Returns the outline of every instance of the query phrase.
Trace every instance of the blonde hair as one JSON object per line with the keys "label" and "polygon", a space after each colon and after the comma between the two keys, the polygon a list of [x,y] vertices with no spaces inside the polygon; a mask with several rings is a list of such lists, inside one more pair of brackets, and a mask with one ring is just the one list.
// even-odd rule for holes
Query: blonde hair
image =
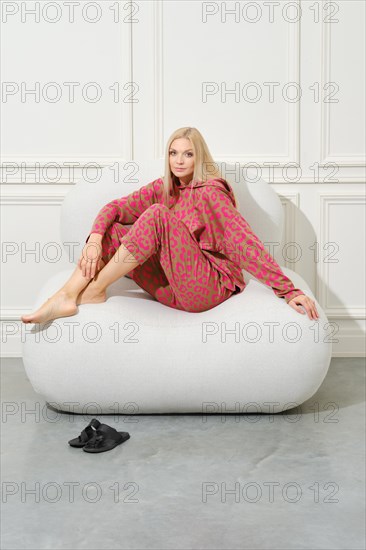
{"label": "blonde hair", "polygon": [[[194,153],[194,163],[193,182],[205,182],[213,178],[223,178],[221,172],[214,161],[206,143],[202,135],[196,128],[190,127],[184,127],[176,130],[169,138],[166,146],[165,157],[165,172],[163,178],[164,185],[163,190],[163,201],[165,205],[169,207],[170,203],[170,196],[174,197],[173,203],[170,207],[174,206],[178,199],[179,195],[179,190],[178,188],[179,180],[172,172],[170,166],[170,156],[169,152],[171,147],[172,142],[176,139],[183,138],[189,139]],[[235,208],[239,209],[239,203],[230,184],[227,182],[233,194],[235,203]]]}

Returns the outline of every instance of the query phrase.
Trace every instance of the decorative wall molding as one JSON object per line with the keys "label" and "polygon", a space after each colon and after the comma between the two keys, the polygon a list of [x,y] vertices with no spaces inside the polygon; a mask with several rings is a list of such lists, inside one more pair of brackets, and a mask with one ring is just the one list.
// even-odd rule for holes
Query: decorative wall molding
{"label": "decorative wall molding", "polygon": [[22,206],[26,205],[33,206],[48,206],[61,205],[70,188],[62,190],[60,187],[54,189],[47,187],[44,191],[36,189],[29,189],[25,191],[20,189],[12,188],[4,190],[4,188],[1,189],[0,200],[0,205],[15,205]]}
{"label": "decorative wall molding", "polygon": [[[329,210],[332,205],[342,206],[357,205],[365,205],[365,195],[357,192],[351,192],[347,193],[341,192],[337,193],[333,192],[327,193],[323,193],[319,192],[320,204],[320,216],[319,225],[320,229],[319,242],[319,248],[322,249],[324,243],[330,242],[329,215]],[[366,314],[365,307],[332,307],[329,303],[329,296],[328,292],[329,284],[329,264],[325,262],[318,262],[317,290],[317,295],[321,303],[324,304],[324,311],[328,318],[337,319],[366,319]]]}
{"label": "decorative wall molding", "polygon": [[164,159],[165,150],[163,136],[163,84],[164,80],[163,53],[163,41],[162,37],[163,29],[163,0],[155,0],[153,8],[153,46],[154,84],[153,88],[154,92],[154,157],[159,160]]}
{"label": "decorative wall molding", "polygon": [[[153,19],[154,29],[153,33],[154,37],[154,87],[155,141],[155,159],[164,160],[164,144],[163,135],[164,121],[163,98],[164,81],[163,52],[163,10],[164,0],[156,0],[154,4],[154,14]],[[242,155],[215,155],[215,161],[220,162],[227,162],[231,163],[240,162],[244,164],[250,161],[254,162],[263,167],[265,162],[276,162],[281,167],[291,162],[299,164],[300,156],[300,102],[287,102],[287,110],[288,130],[287,135],[288,151],[282,155],[275,154],[264,156],[260,153],[256,156],[251,154],[250,158]],[[287,54],[286,67],[288,71],[287,76],[287,82],[300,82],[300,19],[296,23],[287,24]],[[300,0],[294,0],[298,5],[300,10]]]}
{"label": "decorative wall molding", "polygon": [[[88,156],[79,157],[70,155],[67,157],[61,156],[56,152],[51,155],[45,155],[39,156],[33,155],[24,157],[20,154],[2,156],[2,164],[7,163],[15,163],[20,166],[22,162],[26,163],[27,167],[34,167],[38,162],[43,168],[53,162],[65,167],[65,163],[78,162],[82,168],[92,162],[97,164],[101,167],[111,166],[111,164],[123,162],[123,159],[129,158],[133,158],[133,102],[121,101],[120,105],[121,122],[120,120],[123,138],[123,147],[119,156],[111,155],[102,156],[98,157]],[[133,82],[132,51],[132,22],[128,23],[121,20],[120,24],[121,34],[121,50],[125,55],[121,68],[122,74],[121,76],[122,82]]]}
{"label": "decorative wall molding", "polygon": [[[297,211],[300,207],[300,193],[296,192],[291,193],[281,193],[280,199],[284,210],[284,218],[283,241],[284,244],[289,243],[298,242],[297,238],[296,225],[297,227],[296,219],[296,215]],[[291,262],[285,259],[284,262],[285,267],[290,269],[294,271],[294,272],[298,272],[298,262]]]}
{"label": "decorative wall molding", "polygon": [[[321,141],[320,166],[330,162],[337,164],[339,166],[360,167],[364,167],[366,163],[366,157],[361,155],[354,155],[336,156],[331,154],[330,149],[330,139],[331,135],[330,128],[330,123],[331,119],[330,108],[331,103],[323,101],[321,96]],[[321,71],[320,94],[324,89],[324,84],[331,82],[331,39],[332,25],[325,21],[325,17],[321,17],[321,24],[322,39],[321,46]],[[322,11],[324,8],[325,0],[322,0]],[[326,14],[325,10],[321,12]]]}
{"label": "decorative wall molding", "polygon": [[[132,145],[126,148],[125,154],[118,157],[113,156],[109,157],[64,157],[55,155],[51,157],[38,157],[2,156],[2,162],[0,166],[0,174],[8,167],[15,163],[20,170],[23,165],[26,170],[33,169],[34,171],[48,169],[48,170],[57,169],[61,170],[66,173],[72,169],[76,173],[88,168],[92,169],[94,166],[102,168],[112,167],[113,165],[126,163],[128,158],[132,159]],[[71,164],[78,164],[72,168],[69,165]],[[4,183],[4,176],[2,176],[1,183]],[[66,180],[68,176],[61,176]]]}
{"label": "decorative wall molding", "polygon": [[[270,184],[297,185],[305,185],[309,184],[316,185],[324,185],[359,184],[366,185],[366,181],[365,176],[357,176],[353,177],[347,176],[337,176],[336,181],[321,181],[316,182],[312,177],[302,177],[298,180],[290,181],[285,180],[283,174],[275,175],[269,180],[265,173],[261,178]],[[48,186],[65,185],[75,185],[82,177],[82,172],[87,166],[80,166],[79,168],[75,168],[75,177],[74,181],[70,180],[66,175],[59,178],[59,181],[39,181],[29,181],[27,182],[23,181],[17,176],[12,177],[8,175],[6,183],[0,176],[0,184],[3,190],[6,186],[25,185],[29,186],[36,185]],[[215,161],[225,164],[233,164],[229,157],[220,160],[215,156]],[[124,158],[117,161],[123,166],[126,162],[135,162]],[[101,164],[99,168],[111,168],[114,164]],[[39,171],[47,167],[45,166],[40,166]],[[27,169],[33,166],[27,165]],[[268,167],[264,166],[265,171]],[[1,165],[0,167],[0,173],[1,175]],[[66,167],[64,171],[68,170]]]}
{"label": "decorative wall molding", "polygon": [[20,322],[20,316],[24,313],[28,311],[29,310],[28,306],[23,308],[1,309],[0,312],[0,321],[2,322],[6,321],[13,322]]}
{"label": "decorative wall molding", "polygon": [[[125,81],[141,80],[144,96],[139,104],[121,102],[118,116],[122,134],[115,155],[72,157],[42,154],[41,144],[39,156],[25,156],[14,154],[3,158],[0,167],[0,205],[27,214],[26,206],[39,207],[61,206],[71,187],[83,178],[86,168],[94,164],[106,171],[133,161],[136,150],[161,161],[165,152],[164,135],[164,110],[168,98],[163,96],[165,84],[170,77],[168,66],[164,66],[165,38],[166,12],[170,3],[163,0],[141,3],[141,17],[139,26],[124,22],[118,38],[118,47],[123,49],[123,66],[116,69]],[[279,155],[264,154],[259,146],[256,156],[244,157],[235,153],[231,156],[215,155],[217,163],[238,164],[242,167],[256,163],[263,179],[275,186],[285,212],[283,243],[307,241],[307,231],[312,231],[320,246],[331,240],[333,216],[329,209],[337,206],[345,223],[352,223],[354,211],[364,204],[366,178],[364,170],[365,158],[360,155],[332,155],[333,125],[331,103],[316,104],[306,101],[287,104],[287,130],[277,129],[286,136],[288,144]],[[284,56],[282,39],[272,53],[280,59],[281,73],[290,82],[298,82],[304,91],[316,79],[321,90],[338,67],[332,48],[331,35],[336,29],[324,20],[316,28],[310,18],[302,17],[301,22],[302,39],[300,43],[300,22],[288,24],[285,30],[287,49]],[[290,270],[306,273],[306,280],[316,281],[315,293],[330,322],[340,327],[335,337],[340,342],[333,346],[333,357],[357,357],[365,354],[365,307],[358,298],[355,288],[355,302],[351,308],[335,303],[329,282],[330,270],[328,263],[308,264],[283,260],[283,265]],[[3,357],[21,357],[21,336],[33,327],[20,322],[20,315],[31,310],[18,306],[25,300],[16,294],[0,312],[0,328]],[[286,176],[286,165],[292,162],[299,166],[299,180],[290,182]],[[42,220],[48,210],[31,210],[37,224],[36,231],[42,232]],[[33,275],[28,281],[30,297],[38,287],[37,275]],[[365,244],[364,236],[360,235],[358,240],[349,244],[354,253]],[[334,290],[341,301],[343,285],[340,277]],[[344,10],[358,9],[355,2],[344,2]],[[215,107],[206,113],[209,123],[215,115]],[[201,36],[196,32],[194,39],[199,48]],[[327,166],[327,162],[339,165],[338,171]],[[347,277],[347,266],[343,266],[340,276]],[[16,163],[14,173],[9,170],[8,163]],[[69,165],[72,161],[76,164],[71,177]],[[327,0],[322,0],[319,13],[326,7]],[[262,119],[253,131],[261,132]],[[351,106],[353,115],[359,109],[356,104]],[[346,22],[345,33],[352,22],[350,17]],[[2,268],[12,270],[11,265],[3,263]],[[11,273],[6,272],[7,280],[12,280]],[[320,181],[313,181],[318,172]],[[303,8],[303,2],[296,0],[297,4]],[[271,172],[269,167],[278,162]],[[313,218],[316,211],[320,219]],[[218,39],[213,32],[212,40]],[[170,16],[176,17],[173,9]],[[273,46],[268,42],[266,48]]]}
{"label": "decorative wall molding", "polygon": [[321,185],[331,185],[352,184],[352,183],[365,185],[366,181],[365,176],[357,176],[353,177],[347,176],[337,176],[335,179],[339,181],[321,181],[317,182],[311,177],[302,177],[297,181],[286,181],[283,176],[277,176],[275,175],[270,182],[264,177],[267,183],[279,184],[296,185],[306,184]]}

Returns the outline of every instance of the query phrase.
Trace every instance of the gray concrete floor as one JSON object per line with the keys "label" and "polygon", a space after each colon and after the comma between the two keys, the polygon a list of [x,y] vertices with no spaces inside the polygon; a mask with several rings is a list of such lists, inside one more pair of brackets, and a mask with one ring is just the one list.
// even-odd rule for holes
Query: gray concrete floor
{"label": "gray concrete floor", "polygon": [[365,483],[364,475],[365,429],[365,363],[363,359],[338,359],[333,359],[327,376],[318,392],[299,408],[277,415],[210,415],[204,419],[200,414],[123,416],[99,415],[100,420],[132,436],[128,441],[109,452],[93,455],[69,446],[68,440],[77,436],[93,417],[53,412],[39,395],[35,394],[25,374],[21,359],[3,359],[1,368],[2,396],[1,448],[2,452],[2,511],[1,548],[6,549],[274,549],[342,549],[353,550],[365,548]]}

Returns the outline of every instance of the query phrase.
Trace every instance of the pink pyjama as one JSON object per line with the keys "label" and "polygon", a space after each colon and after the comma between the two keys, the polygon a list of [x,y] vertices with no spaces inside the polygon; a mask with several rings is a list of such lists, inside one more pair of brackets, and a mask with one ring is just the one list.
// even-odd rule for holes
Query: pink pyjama
{"label": "pink pyjama", "polygon": [[102,241],[102,259],[107,263],[113,256],[122,243],[140,264],[132,270],[128,274],[137,284],[161,303],[173,308],[193,312],[201,312],[211,309],[229,298],[234,292],[221,284],[220,274],[205,255],[185,224],[175,216],[173,211],[161,203],[155,203],[145,210],[134,223],[131,227],[115,222],[108,227]]}

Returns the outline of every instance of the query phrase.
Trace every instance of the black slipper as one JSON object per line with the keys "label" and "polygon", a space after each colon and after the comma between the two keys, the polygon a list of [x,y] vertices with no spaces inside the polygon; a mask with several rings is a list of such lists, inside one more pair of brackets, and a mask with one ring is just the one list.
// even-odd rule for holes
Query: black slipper
{"label": "black slipper", "polygon": [[110,450],[121,444],[130,438],[130,434],[127,432],[118,432],[113,428],[105,424],[101,424],[94,433],[94,437],[89,441],[86,444],[83,448],[83,451],[91,453],[98,453]]}
{"label": "black slipper", "polygon": [[94,435],[96,430],[101,424],[97,419],[93,418],[88,425],[81,433],[78,437],[73,439],[68,442],[70,446],[75,447],[81,448],[82,447],[91,439],[92,439]]}

